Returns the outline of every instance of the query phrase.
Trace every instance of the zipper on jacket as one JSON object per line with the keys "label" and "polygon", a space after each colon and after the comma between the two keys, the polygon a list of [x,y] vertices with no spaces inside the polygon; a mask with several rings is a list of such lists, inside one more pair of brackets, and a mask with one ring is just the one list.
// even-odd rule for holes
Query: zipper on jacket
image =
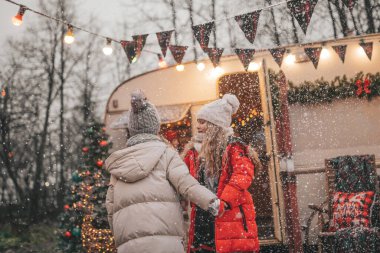
{"label": "zipper on jacket", "polygon": [[239,206],[239,207],[242,217],[243,226],[245,231],[248,232],[248,229],[246,220],[245,213],[244,213],[242,205]]}

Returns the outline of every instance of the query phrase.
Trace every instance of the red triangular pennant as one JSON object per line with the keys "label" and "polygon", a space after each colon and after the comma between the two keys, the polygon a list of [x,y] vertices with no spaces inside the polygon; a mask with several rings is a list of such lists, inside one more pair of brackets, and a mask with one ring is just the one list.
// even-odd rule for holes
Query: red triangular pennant
{"label": "red triangular pennant", "polygon": [[136,42],[134,41],[121,41],[121,44],[127,56],[130,63],[134,60],[135,57],[137,57],[136,48]]}
{"label": "red triangular pennant", "polygon": [[373,48],[373,42],[370,42],[366,43],[362,42],[358,44],[364,49],[364,50],[369,59],[371,60],[372,56]]}
{"label": "red triangular pennant", "polygon": [[181,64],[184,56],[185,54],[186,49],[187,51],[188,46],[180,46],[170,45],[169,48],[175,60],[178,64]]}
{"label": "red triangular pennant", "polygon": [[356,5],[357,1],[358,0],[342,0],[343,4],[351,10],[349,11],[352,11],[354,6]]}
{"label": "red triangular pennant", "polygon": [[253,59],[255,53],[255,49],[235,49],[235,52],[239,58],[244,67],[245,71],[247,71],[250,63]]}
{"label": "red triangular pennant", "polygon": [[293,16],[297,21],[301,27],[303,32],[306,34],[308,26],[312,17],[313,12],[318,0],[299,0],[295,1],[289,1],[287,2],[287,6],[290,10]]}
{"label": "red triangular pennant", "polygon": [[347,45],[338,45],[336,46],[332,46],[332,47],[334,50],[338,55],[342,62],[343,64],[345,60],[346,51],[347,47]]}
{"label": "red triangular pennant", "polygon": [[312,62],[315,68],[316,69],[317,69],[320,57],[321,51],[322,51],[322,47],[319,47],[315,48],[305,48],[304,50],[307,55]]}
{"label": "red triangular pennant", "polygon": [[220,61],[221,56],[224,50],[223,48],[204,48],[204,53],[205,51],[208,55],[210,59],[213,64],[214,67],[218,66]]}
{"label": "red triangular pennant", "polygon": [[269,49],[270,52],[275,61],[278,65],[280,67],[281,67],[285,52],[286,52],[286,49],[284,48],[277,48],[275,49]]}
{"label": "red triangular pennant", "polygon": [[215,24],[214,22],[211,22],[207,23],[194,26],[193,27],[192,25],[193,33],[195,37],[199,43],[202,49],[208,47],[211,31],[215,29]]}
{"label": "red triangular pennant", "polygon": [[170,30],[172,31],[168,31],[160,32],[156,33],[156,34],[163,56],[166,57],[166,55],[167,49],[170,43],[171,36],[174,30]]}
{"label": "red triangular pennant", "polygon": [[244,33],[246,38],[247,38],[250,43],[254,43],[255,38],[261,10],[237,16],[235,16],[235,19],[241,29]]}
{"label": "red triangular pennant", "polygon": [[145,45],[147,37],[150,34],[145,34],[143,35],[138,35],[132,36],[133,40],[136,42],[137,50],[138,54],[140,54],[143,49],[143,48]]}
{"label": "red triangular pennant", "polygon": [[137,60],[137,59],[140,55],[145,45],[148,34],[143,34],[145,35],[136,35],[131,37],[133,37],[133,41],[121,41],[121,44],[127,56],[130,63],[131,63]]}

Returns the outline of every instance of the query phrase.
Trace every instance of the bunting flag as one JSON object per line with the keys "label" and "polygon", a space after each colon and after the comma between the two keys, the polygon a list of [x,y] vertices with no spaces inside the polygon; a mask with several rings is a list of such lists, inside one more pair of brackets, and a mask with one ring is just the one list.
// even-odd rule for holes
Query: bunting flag
{"label": "bunting flag", "polygon": [[362,42],[358,44],[362,47],[369,59],[370,61],[372,57],[373,47],[373,42],[367,42],[369,43]]}
{"label": "bunting flag", "polygon": [[338,55],[342,62],[343,64],[345,60],[346,51],[347,47],[347,45],[338,45],[336,46],[332,46],[332,47],[334,50]]}
{"label": "bunting flag", "polygon": [[202,49],[207,48],[209,43],[209,39],[210,37],[211,31],[215,29],[215,24],[214,22],[210,22],[208,23],[202,24],[194,26],[192,26],[193,32],[193,33],[195,37],[199,43]]}
{"label": "bunting flag", "polygon": [[237,16],[234,17],[239,26],[250,43],[254,43],[255,38],[259,20],[261,10]]}
{"label": "bunting flag", "polygon": [[304,48],[304,50],[309,59],[311,60],[315,68],[316,69],[317,69],[320,57],[321,51],[322,51],[322,47],[318,47],[314,48]]}
{"label": "bunting flag", "polygon": [[244,67],[245,71],[247,71],[250,63],[253,59],[255,53],[255,49],[235,49],[235,52],[236,54],[239,58]]}
{"label": "bunting flag", "polygon": [[133,41],[122,41],[120,42],[127,56],[130,63],[132,63],[136,61],[140,55],[145,45],[148,34],[143,34],[145,35],[136,35],[132,37],[133,39]]}
{"label": "bunting flag", "polygon": [[220,61],[221,56],[224,50],[224,48],[204,48],[204,52],[207,53],[210,59],[213,64],[214,67],[218,66]]}
{"label": "bunting flag", "polygon": [[136,47],[138,55],[140,54],[142,50],[145,45],[147,37],[150,34],[146,34],[142,35],[138,35],[132,36],[133,39],[136,43]]}
{"label": "bunting flag", "polygon": [[305,35],[306,34],[308,26],[312,17],[313,12],[318,0],[300,0],[296,1],[293,1],[287,2],[287,6],[291,12],[293,16],[297,21],[302,29]]}
{"label": "bunting flag", "polygon": [[178,64],[181,64],[186,51],[188,47],[189,46],[180,46],[170,45],[169,48],[175,60]]}
{"label": "bunting flag", "polygon": [[275,61],[278,65],[280,68],[282,64],[282,63],[286,50],[285,48],[279,48],[275,49],[269,49],[270,52]]}
{"label": "bunting flag", "polygon": [[168,31],[160,32],[156,33],[156,34],[158,41],[160,47],[162,52],[163,56],[166,57],[166,54],[168,46],[169,46],[171,37],[174,30],[170,30],[172,31]]}
{"label": "bunting flag", "polygon": [[349,11],[352,11],[354,6],[356,5],[357,1],[358,0],[342,0],[343,4],[351,10]]}
{"label": "bunting flag", "polygon": [[134,41],[122,41],[120,42],[126,54],[130,64],[137,57],[136,48],[136,42]]}

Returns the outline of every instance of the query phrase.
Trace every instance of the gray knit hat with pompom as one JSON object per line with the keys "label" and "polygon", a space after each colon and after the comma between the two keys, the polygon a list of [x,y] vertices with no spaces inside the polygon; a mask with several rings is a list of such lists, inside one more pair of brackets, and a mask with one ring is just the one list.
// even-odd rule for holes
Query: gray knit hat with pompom
{"label": "gray knit hat with pompom", "polygon": [[131,136],[143,133],[152,134],[157,135],[160,129],[160,119],[156,107],[148,101],[144,93],[140,90],[137,90],[131,93],[131,109],[129,115],[128,129]]}

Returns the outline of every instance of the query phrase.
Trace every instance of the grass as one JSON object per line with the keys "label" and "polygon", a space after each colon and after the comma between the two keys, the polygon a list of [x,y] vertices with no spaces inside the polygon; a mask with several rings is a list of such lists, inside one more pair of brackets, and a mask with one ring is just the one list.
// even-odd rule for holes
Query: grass
{"label": "grass", "polygon": [[19,253],[48,253],[57,252],[58,235],[57,234],[57,224],[51,223],[41,223],[29,226],[25,231],[16,233],[12,231],[11,225],[0,225],[0,252]]}

